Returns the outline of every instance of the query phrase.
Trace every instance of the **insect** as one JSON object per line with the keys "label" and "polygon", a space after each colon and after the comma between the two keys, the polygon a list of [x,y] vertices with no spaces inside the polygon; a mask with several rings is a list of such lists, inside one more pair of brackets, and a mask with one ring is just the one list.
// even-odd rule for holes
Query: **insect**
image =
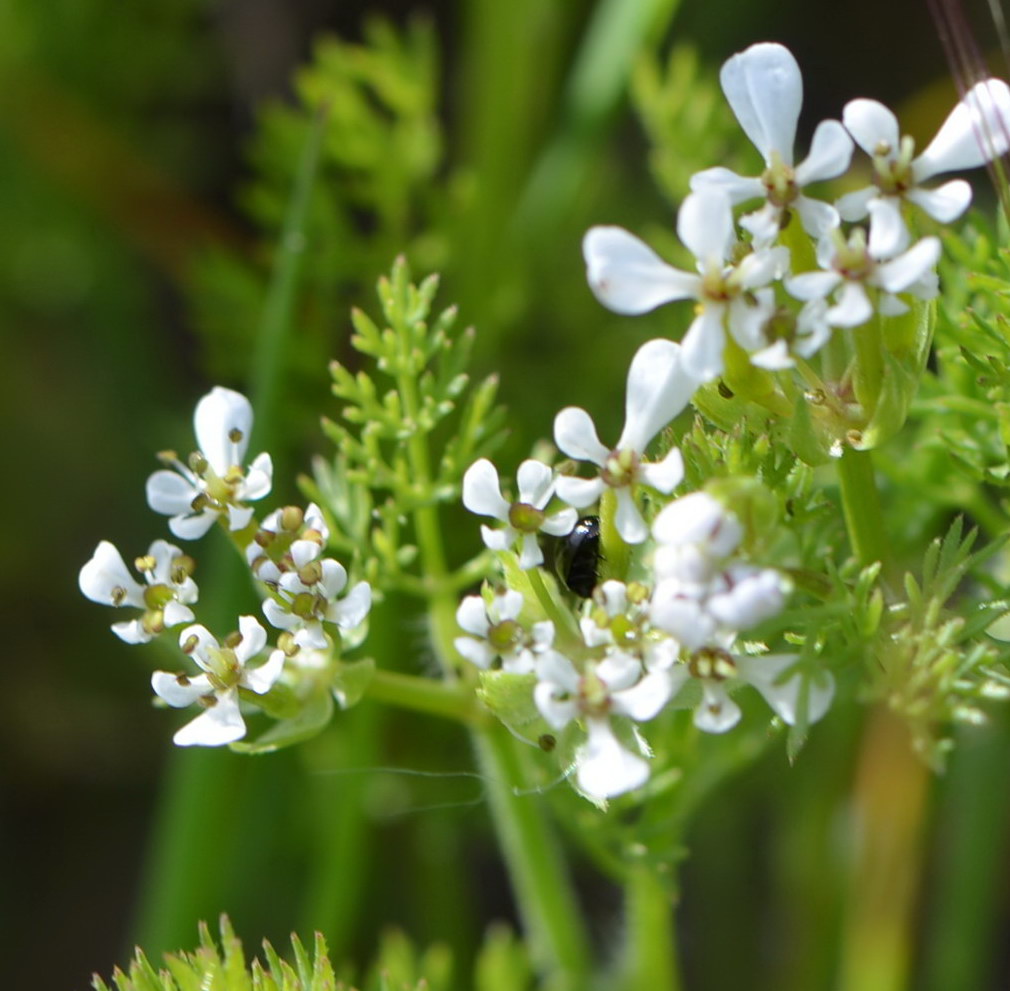
{"label": "insect", "polygon": [[601,557],[600,542],[600,522],[598,516],[587,516],[579,519],[572,531],[560,541],[560,545],[556,550],[554,561],[555,571],[570,591],[583,598],[590,598],[598,580]]}

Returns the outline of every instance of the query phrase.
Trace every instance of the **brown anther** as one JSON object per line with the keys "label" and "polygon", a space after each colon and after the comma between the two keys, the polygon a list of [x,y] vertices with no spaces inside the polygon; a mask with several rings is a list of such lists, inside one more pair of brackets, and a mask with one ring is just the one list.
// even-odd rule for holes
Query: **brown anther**
{"label": "brown anther", "polygon": [[144,555],[135,559],[134,564],[136,570],[142,573],[147,572],[152,572],[156,566],[155,558],[151,555]]}
{"label": "brown anther", "polygon": [[187,638],[185,642],[181,644],[182,651],[188,655],[192,653],[199,644],[199,638],[194,634]]}
{"label": "brown anther", "polygon": [[223,647],[234,650],[242,642],[243,638],[241,632],[237,631],[232,631],[223,639]]}
{"label": "brown anther", "polygon": [[228,433],[229,440],[236,444],[240,443],[243,440],[244,436],[243,432],[238,428],[234,427]]}
{"label": "brown anther", "polygon": [[122,605],[127,595],[126,589],[120,586],[114,586],[110,592],[110,597],[112,605],[117,607]]}

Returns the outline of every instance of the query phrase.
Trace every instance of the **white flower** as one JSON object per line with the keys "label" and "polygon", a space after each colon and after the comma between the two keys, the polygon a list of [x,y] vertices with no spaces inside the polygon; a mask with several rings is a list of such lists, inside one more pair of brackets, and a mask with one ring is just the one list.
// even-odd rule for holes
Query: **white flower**
{"label": "white flower", "polygon": [[548,517],[544,510],[555,491],[553,472],[549,466],[532,459],[524,461],[518,469],[517,480],[519,495],[515,502],[510,503],[502,496],[497,469],[488,459],[478,459],[464,474],[462,489],[462,500],[465,507],[475,514],[493,517],[506,524],[497,530],[481,525],[481,534],[488,549],[499,551],[510,549],[518,540],[520,544],[519,563],[523,571],[541,565],[544,559],[536,535],[540,531],[553,536],[564,536],[571,532],[579,516],[572,508],[566,508]]}
{"label": "white flower", "polygon": [[733,654],[721,647],[706,647],[692,655],[687,664],[677,665],[670,673],[675,696],[692,677],[700,682],[703,697],[695,709],[694,722],[699,729],[712,733],[723,733],[733,728],[740,719],[741,709],[730,697],[728,689],[735,681],[744,682],[757,689],[777,715],[787,724],[794,726],[804,705],[806,722],[813,723],[823,717],[830,705],[834,691],[834,680],[830,672],[824,671],[807,678],[800,670],[783,680],[782,674],[796,663],[798,655],[774,655],[748,656]]}
{"label": "white flower", "polygon": [[899,256],[881,261],[867,246],[865,232],[860,228],[855,228],[846,242],[837,230],[819,242],[817,252],[820,271],[806,272],[786,279],[786,288],[794,296],[809,303],[814,303],[833,295],[835,302],[825,313],[826,322],[832,326],[855,327],[868,321],[873,314],[873,304],[865,287],[873,287],[881,291],[878,309],[885,315],[896,315],[907,311],[909,307],[894,294],[905,291],[922,299],[929,299],[936,295],[935,267],[940,255],[940,243],[937,237],[925,237]]}
{"label": "white flower", "polygon": [[194,423],[198,452],[191,457],[189,466],[183,465],[174,454],[166,453],[161,459],[175,470],[159,470],[148,478],[146,489],[148,503],[153,510],[170,517],[169,528],[174,535],[183,539],[195,539],[204,535],[219,517],[227,516],[230,530],[242,530],[249,522],[254,511],[243,502],[262,498],[270,492],[272,480],[272,463],[269,454],[260,454],[245,471],[242,466],[253,422],[253,413],[248,400],[237,392],[221,387],[216,387],[198,402],[194,417]]}
{"label": "white flower", "polygon": [[333,558],[311,559],[304,566],[291,570],[285,570],[271,587],[273,595],[263,602],[263,613],[274,627],[291,632],[298,647],[323,648],[330,646],[330,642],[322,626],[324,622],[334,624],[346,631],[352,630],[364,621],[371,607],[371,588],[367,581],[358,582],[343,598],[337,598],[347,585],[347,570]]}
{"label": "white flower", "polygon": [[143,611],[141,616],[131,620],[112,624],[112,631],[124,641],[132,644],[149,642],[166,628],[193,621],[194,615],[188,605],[197,601],[198,589],[190,575],[195,563],[178,548],[162,540],[156,540],[151,545],[146,556],[137,559],[134,564],[147,583],[142,585],[133,578],[116,547],[108,541],[100,541],[91,559],[81,568],[78,586],[87,598],[100,604],[135,607]]}
{"label": "white flower", "polygon": [[489,669],[496,658],[501,658],[503,671],[516,674],[527,674],[534,669],[534,653],[547,649],[553,641],[554,631],[553,623],[546,621],[534,623],[528,632],[518,620],[524,604],[522,593],[509,589],[494,596],[490,605],[479,595],[468,596],[463,599],[456,613],[457,625],[472,636],[455,638],[454,644],[458,652],[469,661],[481,669]]}
{"label": "white flower", "polygon": [[156,671],[152,676],[152,686],[156,694],[171,706],[179,708],[198,703],[205,710],[175,734],[174,741],[179,746],[199,745],[218,746],[241,739],[247,730],[240,709],[239,688],[262,695],[269,691],[281,674],[285,659],[282,650],[274,650],[264,665],[249,668],[248,663],[264,650],[267,633],[253,616],[242,616],[239,620],[240,636],[236,640],[229,638],[223,646],[201,625],[190,626],[181,632],[180,645],[202,670],[202,674],[191,677]]}
{"label": "white flower", "polygon": [[644,243],[620,227],[594,227],[584,236],[583,247],[589,284],[600,302],[617,313],[638,315],[669,301],[688,299],[698,300],[698,314],[683,337],[682,363],[687,374],[701,381],[709,381],[722,373],[726,329],[745,350],[751,351],[766,345],[760,333],[775,308],[772,294],[755,293],[785,272],[789,256],[784,248],[761,248],[735,261],[736,238],[730,201],[724,190],[707,188],[687,196],[678,213],[677,234],[697,259],[697,274],[681,271],[667,264]]}
{"label": "white flower", "polygon": [[641,543],[649,532],[634,501],[634,487],[642,483],[668,494],[683,478],[683,463],[679,450],[673,447],[660,463],[648,464],[642,461],[645,449],[656,434],[684,409],[697,385],[685,372],[680,359],[681,349],[674,342],[658,339],[644,344],[633,358],[628,374],[624,428],[615,448],[609,451],[599,440],[591,416],[581,408],[567,407],[557,414],[554,426],[555,441],[559,449],[573,459],[590,462],[602,470],[594,480],[561,475],[556,482],[556,492],[562,500],[578,508],[587,507],[599,498],[608,486],[615,490],[617,500],[616,527],[622,539],[629,543]]}
{"label": "white flower", "polygon": [[320,556],[329,538],[329,530],[320,507],[311,502],[304,512],[297,506],[287,506],[268,514],[259,525],[259,530],[246,548],[247,561],[257,578],[268,585],[275,586],[285,571],[302,569]]}
{"label": "white flower", "polygon": [[837,205],[843,220],[856,220],[871,216],[869,247],[874,257],[885,258],[904,250],[911,239],[902,214],[902,202],[912,203],[940,223],[949,223],[961,215],[971,202],[971,186],[958,178],[928,190],[921,185],[938,174],[974,168],[1006,153],[1010,144],[1010,89],[1002,80],[990,79],[978,83],[960,100],[923,153],[915,158],[912,137],[900,135],[898,121],[890,110],[875,100],[857,99],[847,104],[842,115],[844,124],[860,147],[873,159],[874,185],[843,196]]}
{"label": "white flower", "polygon": [[558,731],[575,719],[581,719],[586,727],[587,741],[575,752],[576,778],[579,790],[592,799],[602,801],[642,786],[648,778],[648,764],[642,757],[626,749],[616,736],[610,723],[610,715],[624,716],[639,723],[655,717],[670,698],[670,679],[666,672],[643,673],[639,660],[615,650],[600,662],[590,664],[581,675],[570,660],[551,649],[538,657],[536,663],[538,682],[534,690],[534,700],[545,720]]}
{"label": "white flower", "polygon": [[814,134],[808,158],[794,168],[794,143],[802,99],[802,78],[796,60],[786,48],[776,43],[759,43],[730,58],[723,66],[719,77],[727,99],[743,129],[764,158],[766,168],[760,177],[746,178],[720,166],[697,173],[690,182],[693,191],[716,187],[725,191],[734,205],[759,197],[766,197],[766,206],[742,219],[740,224],[751,232],[758,247],[771,243],[777,237],[786,209],[795,209],[806,231],[815,238],[838,224],[838,214],[831,205],[808,198],[801,192],[806,185],[840,176],[849,166],[854,145],[840,122],[831,119],[820,123]]}

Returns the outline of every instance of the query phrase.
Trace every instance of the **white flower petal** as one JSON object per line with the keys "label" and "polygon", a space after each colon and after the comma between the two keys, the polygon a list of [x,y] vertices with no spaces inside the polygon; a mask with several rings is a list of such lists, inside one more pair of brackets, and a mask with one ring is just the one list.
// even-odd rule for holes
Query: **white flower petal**
{"label": "white flower petal", "polygon": [[462,486],[462,500],[465,507],[470,511],[478,515],[489,516],[507,522],[510,504],[502,497],[498,473],[494,464],[487,459],[481,458],[468,468],[464,476]]}
{"label": "white flower petal", "polygon": [[272,651],[266,663],[256,668],[244,672],[241,685],[258,694],[264,694],[271,689],[282,673],[285,661],[285,656],[282,650],[277,650]]}
{"label": "white flower petal", "polygon": [[869,203],[880,195],[879,189],[872,185],[844,195],[837,200],[835,205],[841,219],[848,222],[858,221],[866,217],[869,211]]}
{"label": "white flower petal", "polygon": [[860,326],[870,319],[873,313],[873,307],[862,284],[857,282],[844,281],[837,298],[837,303],[828,310],[826,317],[829,323],[834,326],[851,327]]}
{"label": "white flower petal", "polygon": [[454,645],[458,653],[468,661],[481,669],[486,670],[490,667],[496,655],[486,641],[474,639],[469,637],[459,637],[454,639]]}
{"label": "white flower petal", "polygon": [[805,231],[812,237],[819,239],[831,230],[839,226],[840,219],[837,209],[830,204],[805,196],[799,196],[792,205],[798,215]]}
{"label": "white flower petal", "polygon": [[[735,661],[741,677],[758,690],[778,716],[790,726],[797,722],[799,699],[804,686],[802,674],[797,673],[781,683],[776,683],[783,672],[797,661],[797,655],[765,655],[757,657],[736,657]],[[824,716],[830,706],[834,692],[834,680],[830,672],[825,671],[809,679],[806,689],[806,718],[809,723],[815,722]]]}
{"label": "white flower petal", "polygon": [[724,167],[718,166],[697,172],[691,177],[690,186],[692,192],[700,192],[707,188],[715,188],[725,193],[733,206],[765,195],[765,187],[759,177],[743,177]]}
{"label": "white flower petal", "polygon": [[759,43],[730,58],[722,67],[720,79],[724,93],[743,130],[769,163],[772,151],[777,151],[786,165],[792,165],[796,127],[802,102],[802,80],[796,60],[786,48],[776,43]]}
{"label": "white flower petal", "polygon": [[192,502],[201,492],[191,482],[175,471],[165,469],[154,472],[146,481],[146,496],[149,507],[154,511],[161,514],[171,516],[187,515],[192,512]]}
{"label": "white flower petal", "polygon": [[615,516],[615,526],[622,539],[629,544],[638,544],[644,542],[648,535],[648,528],[636,504],[632,494],[626,486],[615,490],[617,504]]}
{"label": "white flower petal", "polygon": [[912,165],[914,178],[919,182],[939,173],[977,167],[1005,153],[1010,145],[1010,88],[1003,80],[990,79],[975,84],[954,108],[933,140]]}
{"label": "white flower petal", "polygon": [[805,160],[796,167],[795,178],[798,185],[803,186],[816,182],[834,178],[842,174],[849,166],[853,152],[853,141],[841,123],[835,120],[825,120],[818,125],[813,136],[809,152]]}
{"label": "white flower petal", "polygon": [[780,233],[783,214],[783,209],[770,202],[766,202],[761,208],[740,218],[740,226],[751,234],[753,243],[758,248],[766,247],[774,243]]}
{"label": "white flower petal", "polygon": [[723,372],[723,353],[725,345],[725,333],[723,325],[725,306],[709,303],[691,324],[682,341],[681,361],[686,372],[701,382],[711,381]]}
{"label": "white flower petal", "polygon": [[674,544],[704,544],[707,550],[716,557],[725,557],[734,552],[743,538],[744,530],[737,517],[719,500],[701,491],[688,494],[667,505],[657,516],[653,523],[653,534],[659,542]]}
{"label": "white flower petal", "polygon": [[272,474],[273,468],[271,456],[265,452],[258,455],[251,464],[248,469],[240,490],[240,499],[255,501],[269,494],[272,487]]}
{"label": "white flower petal", "polygon": [[253,421],[252,409],[248,400],[238,392],[221,387],[216,387],[198,402],[194,416],[194,425],[198,448],[218,476],[223,476],[231,467],[241,466],[248,443]]}
{"label": "white flower petal", "polygon": [[177,746],[220,746],[240,739],[245,735],[246,729],[239,707],[237,692],[233,690],[216,696],[217,702],[177,732],[173,738]]}
{"label": "white flower petal", "polygon": [[677,229],[679,238],[698,260],[701,265],[721,264],[728,258],[736,239],[730,200],[725,192],[715,187],[707,187],[687,195],[678,212]]}
{"label": "white flower petal", "polygon": [[515,589],[506,589],[503,593],[497,594],[494,598],[491,608],[491,616],[496,616],[498,622],[509,620],[517,620],[520,615],[524,605],[524,599],[522,593]]}
{"label": "white flower petal", "polygon": [[293,614],[280,603],[272,598],[268,598],[263,601],[262,610],[268,622],[275,628],[285,630],[291,630],[301,626],[301,619]]}
{"label": "white flower petal", "polygon": [[813,271],[802,273],[785,279],[785,289],[796,298],[805,301],[822,299],[829,295],[839,284],[842,280],[842,275],[832,271]]}
{"label": "white flower petal", "polygon": [[241,638],[238,644],[234,649],[236,659],[243,665],[262,651],[266,645],[267,639],[266,631],[256,618],[250,615],[239,616],[238,624]]}
{"label": "white flower petal", "polygon": [[82,568],[79,574],[79,586],[82,593],[90,600],[100,604],[113,605],[128,605],[145,609],[144,588],[130,573],[117,548],[110,541],[100,541],[92,557]]}
{"label": "white flower petal", "polygon": [[638,722],[649,721],[658,714],[670,699],[672,694],[672,682],[667,672],[656,671],[640,679],[633,687],[613,693],[612,698],[613,711],[626,716]]}
{"label": "white flower petal", "polygon": [[874,282],[888,292],[898,292],[906,289],[933,269],[939,259],[941,251],[940,240],[936,237],[927,237],[922,239],[898,257],[878,265],[874,275]]}
{"label": "white flower petal", "polygon": [[253,518],[254,512],[253,507],[239,506],[230,503],[227,509],[229,524],[229,530],[233,532],[241,530],[245,528]]}
{"label": "white flower petal", "polygon": [[559,498],[566,503],[579,509],[585,508],[598,500],[607,486],[601,478],[585,479],[572,476],[559,476],[556,482],[556,492]]}
{"label": "white flower petal", "polygon": [[971,203],[972,195],[971,186],[964,180],[954,179],[932,190],[917,188],[911,190],[906,194],[906,198],[917,205],[931,217],[941,223],[950,223],[962,215]]}
{"label": "white flower petal", "polygon": [[[566,407],[557,414],[554,423],[554,431],[555,443],[564,454],[576,460],[588,461],[600,467],[604,466],[611,451],[600,442],[592,419],[586,411],[577,407]],[[560,477],[556,484],[560,486]]]}
{"label": "white flower petal", "polygon": [[185,623],[190,623],[194,620],[195,616],[192,610],[187,606],[175,601],[171,601],[164,606],[163,615],[164,625],[169,628]]}
{"label": "white flower petal", "polygon": [[478,595],[468,595],[460,603],[456,612],[456,622],[459,627],[469,633],[473,634],[479,638],[486,638],[491,625],[487,613],[486,605],[482,597]]}
{"label": "white flower petal", "polygon": [[682,481],[684,474],[683,458],[678,448],[672,448],[661,462],[642,464],[639,471],[640,477],[645,484],[649,485],[664,494],[668,494]]}
{"label": "white flower petal", "polygon": [[701,731],[718,734],[726,732],[734,727],[740,719],[741,711],[735,702],[731,699],[722,683],[702,679],[703,699],[695,709],[694,723]]}
{"label": "white flower petal", "polygon": [[784,577],[774,569],[758,569],[748,565],[735,565],[728,570],[728,577],[731,584],[727,591],[711,595],[706,607],[722,626],[735,631],[748,629],[779,613],[783,607],[789,586]]}
{"label": "white flower petal", "polygon": [[519,566],[521,570],[529,570],[542,564],[544,560],[543,553],[540,547],[535,534],[527,534],[522,535],[520,543]]}
{"label": "white flower petal", "polygon": [[362,623],[370,611],[371,601],[371,589],[368,582],[362,581],[355,585],[344,598],[332,604],[327,608],[325,618],[330,622],[334,622],[343,629],[350,630]]}
{"label": "white flower petal", "polygon": [[509,549],[515,541],[519,532],[510,526],[499,529],[495,529],[481,524],[481,533],[483,542],[488,549],[496,551],[504,551]]}
{"label": "white flower petal", "polygon": [[583,253],[587,267],[587,278],[594,295],[603,305],[620,314],[635,315],[647,312],[664,303],[695,296],[699,277],[676,269],[666,263],[642,241],[619,226],[592,227],[583,238]]}
{"label": "white flower petal", "polygon": [[215,511],[208,509],[197,515],[183,515],[172,517],[168,523],[169,529],[177,538],[189,540],[198,539],[206,534],[217,521],[218,515]]}
{"label": "white flower petal", "polygon": [[600,801],[625,793],[641,786],[648,780],[648,765],[645,760],[629,752],[620,744],[606,720],[591,720],[587,722],[588,740],[579,750],[576,757],[578,787],[585,795]]}
{"label": "white flower petal", "polygon": [[624,428],[616,446],[620,450],[632,450],[641,455],[656,434],[684,409],[697,389],[699,383],[682,368],[679,345],[669,340],[655,339],[647,342],[639,348],[632,360],[627,378]]}
{"label": "white flower petal", "polygon": [[578,514],[576,510],[571,508],[566,508],[547,517],[541,527],[541,531],[552,536],[564,536],[570,533],[578,521]]}
{"label": "white flower petal", "polygon": [[896,197],[877,197],[869,203],[870,231],[868,242],[868,250],[871,257],[875,259],[889,258],[906,249],[910,240],[910,236],[901,213],[901,201]]}
{"label": "white flower petal", "polygon": [[328,557],[320,562],[322,576],[319,583],[326,598],[333,599],[343,590],[347,582],[347,571],[337,560]]}
{"label": "white flower petal", "polygon": [[547,504],[553,491],[553,471],[547,464],[529,458],[520,464],[517,473],[518,501],[541,509]]}
{"label": "white flower petal", "polygon": [[[131,644],[150,643],[154,638],[154,634],[146,630],[141,619],[135,619],[130,621],[118,622],[111,625],[112,632],[125,643]],[[193,619],[191,611],[188,618]]]}
{"label": "white flower petal", "polygon": [[162,671],[157,671],[152,674],[151,683],[155,694],[172,707],[179,708],[189,706],[205,695],[213,693],[209,678],[205,675],[199,675],[190,678]]}
{"label": "white flower petal", "polygon": [[890,156],[898,155],[900,140],[899,124],[895,116],[887,107],[875,100],[861,98],[849,102],[844,108],[842,118],[843,124],[863,151],[872,156],[879,151]]}

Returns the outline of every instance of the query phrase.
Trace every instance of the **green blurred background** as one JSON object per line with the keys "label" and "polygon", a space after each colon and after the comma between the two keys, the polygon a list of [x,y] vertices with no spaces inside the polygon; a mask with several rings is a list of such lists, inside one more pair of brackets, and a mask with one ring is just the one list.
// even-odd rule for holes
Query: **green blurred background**
{"label": "green blurred background", "polygon": [[[444,269],[443,303],[457,300],[480,332],[477,373],[500,372],[513,433],[503,464],[522,457],[563,403],[587,405],[605,424],[620,422],[623,381],[612,374],[666,317],[628,324],[600,311],[585,289],[578,241],[589,222],[618,222],[670,244],[675,202],[687,188],[674,142],[651,178],[646,135],[627,98],[636,36],[661,65],[674,44],[693,47],[708,88],[724,57],[759,39],[783,41],[805,69],[804,135],[856,95],[902,104],[927,135],[949,108],[953,91],[936,32],[923,4],[857,1],[843,7],[796,2],[523,0],[426,4],[263,0],[146,0],[141,5],[92,0],[8,0],[0,9],[0,249],[6,514],[3,586],[6,676],[0,702],[2,744],[3,956],[8,987],[79,988],[122,961],[136,938],[153,952],[194,943],[195,921],[227,910],[249,942],[322,927],[340,953],[367,960],[380,926],[402,924],[418,941],[448,940],[465,963],[487,920],[513,912],[475,778],[462,731],[364,705],[302,751],[249,760],[225,753],[172,752],[173,717],[149,706],[148,673],[158,658],[120,643],[107,631],[111,617],[79,596],[75,575],[100,538],[113,539],[129,560],[165,531],[142,498],[156,449],[188,446],[192,404],[213,383],[245,388],[274,244],[309,115],[283,112],[295,74],[325,34],[360,44],[377,15],[414,40],[399,68],[438,65],[429,85],[405,86],[397,112],[379,112],[397,146],[342,126],[338,109],[314,204],[292,346],[279,377],[280,411],[268,430],[280,475],[277,498],[295,500],[294,474],[323,443],[317,416],[337,413],[328,396],[326,358],[345,355],[350,304],[374,308],[370,284],[405,249],[417,272]],[[803,804],[829,780],[841,796],[850,776],[852,720],[844,717],[815,737],[787,784],[779,753],[706,805],[692,838],[682,917],[689,987],[815,987],[832,966],[831,945],[790,956],[782,933],[828,931],[838,903],[819,904],[801,862],[806,838],[788,816],[819,808],[819,843],[847,828],[842,804]],[[924,900],[920,987],[1007,987],[1010,962],[998,936],[1010,914],[1006,853],[1008,730],[1000,724],[972,738],[936,794],[931,883]],[[428,670],[422,620],[405,610],[375,635],[402,670]],[[967,947],[928,928],[935,902],[956,896],[976,941]],[[608,886],[589,871],[581,885],[603,941],[616,907]],[[717,152],[733,124],[719,106],[697,124]],[[985,854],[957,861],[967,822]],[[204,880],[198,888],[174,883],[179,861]],[[726,932],[737,932],[738,958],[719,954]],[[966,974],[974,983],[942,984],[941,973]],[[345,47],[326,57],[354,60]],[[41,953],[48,978],[36,982]]]}

